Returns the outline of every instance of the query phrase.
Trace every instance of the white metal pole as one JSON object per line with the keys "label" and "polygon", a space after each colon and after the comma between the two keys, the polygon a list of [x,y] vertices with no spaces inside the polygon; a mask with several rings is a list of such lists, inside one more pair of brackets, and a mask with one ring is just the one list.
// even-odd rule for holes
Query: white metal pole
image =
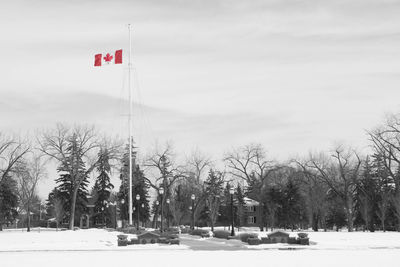
{"label": "white metal pole", "polygon": [[132,50],[131,26],[132,25],[128,24],[129,36],[129,50],[128,69],[128,73],[129,95],[129,197],[128,195],[129,203],[129,225],[132,225],[132,172],[132,96],[131,75],[131,71],[132,67],[131,58]]}

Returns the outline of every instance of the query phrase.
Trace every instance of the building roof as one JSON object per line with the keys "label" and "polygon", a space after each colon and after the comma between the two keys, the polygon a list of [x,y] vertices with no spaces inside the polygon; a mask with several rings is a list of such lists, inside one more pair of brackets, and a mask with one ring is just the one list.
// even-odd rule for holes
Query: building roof
{"label": "building roof", "polygon": [[269,236],[267,237],[289,237],[289,234],[285,232],[281,231],[276,231],[267,235]]}
{"label": "building roof", "polygon": [[247,197],[244,197],[244,201],[246,206],[258,206],[259,204],[259,202]]}
{"label": "building roof", "polygon": [[161,235],[151,232],[148,232],[138,235],[138,239],[154,238],[159,238],[160,236]]}

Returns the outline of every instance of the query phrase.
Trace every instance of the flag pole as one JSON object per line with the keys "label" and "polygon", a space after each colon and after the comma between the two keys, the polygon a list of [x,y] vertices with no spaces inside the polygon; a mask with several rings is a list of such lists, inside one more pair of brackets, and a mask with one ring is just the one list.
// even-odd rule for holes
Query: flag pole
{"label": "flag pole", "polygon": [[131,24],[128,24],[129,38],[129,48],[128,69],[128,74],[129,96],[129,148],[129,197],[128,195],[129,203],[129,225],[133,225],[132,218],[132,186],[132,95],[131,76],[131,72],[132,66],[131,59],[132,51]]}

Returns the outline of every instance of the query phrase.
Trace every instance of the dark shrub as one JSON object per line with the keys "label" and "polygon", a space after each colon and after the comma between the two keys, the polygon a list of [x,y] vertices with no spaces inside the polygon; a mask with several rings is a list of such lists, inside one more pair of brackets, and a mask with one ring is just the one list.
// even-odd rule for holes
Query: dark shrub
{"label": "dark shrub", "polygon": [[288,239],[288,243],[291,244],[297,244],[297,241],[295,237],[289,237]]}
{"label": "dark shrub", "polygon": [[209,232],[205,233],[203,233],[201,234],[202,238],[207,238],[211,237],[211,233]]}
{"label": "dark shrub", "polygon": [[256,238],[248,238],[248,241],[247,241],[249,245],[259,245],[260,243],[260,239]]}
{"label": "dark shrub", "polygon": [[217,238],[227,239],[230,235],[230,232],[229,231],[221,230],[215,230],[213,233],[214,237]]}
{"label": "dark shrub", "polygon": [[139,240],[136,238],[132,238],[129,243],[129,244],[133,245],[136,244],[140,244]]}
{"label": "dark shrub", "polygon": [[239,236],[240,240],[243,242],[247,242],[249,238],[257,238],[258,240],[258,234],[254,233],[241,233]]}
{"label": "dark shrub", "polygon": [[308,234],[306,233],[298,233],[298,237],[301,238],[307,238],[308,236]]}
{"label": "dark shrub", "polygon": [[309,245],[309,238],[300,238],[299,240],[299,244],[302,245]]}
{"label": "dark shrub", "polygon": [[180,243],[179,239],[171,239],[170,242],[171,245],[175,245],[173,244],[179,245]]}
{"label": "dark shrub", "polygon": [[161,237],[158,239],[158,243],[164,244],[168,244],[169,242],[167,238],[165,237]]}
{"label": "dark shrub", "polygon": [[261,239],[261,243],[264,244],[270,244],[272,242],[270,238],[266,237],[262,237]]}
{"label": "dark shrub", "polygon": [[177,234],[179,233],[179,229],[176,227],[172,227],[165,229],[165,230],[164,232],[173,234]]}
{"label": "dark shrub", "polygon": [[199,229],[194,229],[190,231],[189,234],[193,235],[202,236],[202,234],[205,234],[209,232],[209,230]]}
{"label": "dark shrub", "polygon": [[128,244],[127,235],[120,235],[116,236],[118,237],[118,246],[127,246]]}

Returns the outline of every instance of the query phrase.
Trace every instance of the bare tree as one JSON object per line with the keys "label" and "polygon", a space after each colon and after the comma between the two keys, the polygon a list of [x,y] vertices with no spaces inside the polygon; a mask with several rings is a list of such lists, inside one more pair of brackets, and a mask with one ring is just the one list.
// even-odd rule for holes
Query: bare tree
{"label": "bare tree", "polygon": [[[69,173],[73,189],[71,201],[71,205],[69,229],[73,230],[74,226],[76,201],[79,189],[81,184],[90,173],[94,170],[98,163],[97,151],[103,146],[111,143],[103,144],[93,126],[76,126],[72,128],[58,123],[55,129],[46,132],[42,132],[38,138],[39,150],[52,159],[56,160],[60,164],[64,164],[67,172]],[[110,154],[110,158],[113,152],[117,153],[119,146],[112,143],[107,149]],[[84,171],[81,170],[80,161],[82,159],[87,167]]]}
{"label": "bare tree", "polygon": [[267,160],[266,153],[262,145],[258,144],[251,144],[233,150],[227,153],[224,158],[228,171],[234,178],[245,181],[248,186],[252,188],[252,197],[260,203],[259,213],[260,217],[259,223],[260,225],[260,230],[264,229],[264,207],[263,203],[264,201],[263,196],[265,196],[266,191],[271,174],[282,168],[283,167],[271,160]]}
{"label": "bare tree", "polygon": [[146,171],[153,177],[149,178],[147,174],[144,178],[152,188],[156,190],[158,196],[161,186],[164,190],[164,194],[163,201],[157,207],[153,221],[153,226],[155,226],[159,212],[160,206],[165,204],[166,199],[171,195],[171,191],[174,184],[180,179],[186,177],[184,173],[183,168],[174,164],[173,159],[174,156],[172,147],[168,142],[165,147],[161,149],[157,147],[155,149],[151,154],[145,161],[144,166],[146,167]]}
{"label": "bare tree", "polygon": [[319,178],[326,183],[329,187],[343,202],[347,220],[348,231],[353,231],[353,225],[355,217],[355,198],[357,185],[360,175],[361,160],[356,152],[351,149],[345,149],[341,146],[337,146],[331,155],[333,159],[332,161],[311,159],[310,166],[319,172]]}
{"label": "bare tree", "polygon": [[31,149],[26,143],[16,139],[16,138],[5,136],[0,133],[0,182],[7,176],[9,176],[15,169],[16,165],[22,160],[24,156]]}
{"label": "bare tree", "polygon": [[186,162],[187,162],[185,168],[187,173],[193,175],[197,184],[200,184],[201,181],[205,173],[206,175],[208,171],[211,168],[212,162],[210,158],[196,149],[196,150],[193,151],[189,157],[187,157]]}
{"label": "bare tree", "polygon": [[46,175],[45,170],[45,165],[43,160],[38,156],[34,156],[30,159],[25,160],[19,163],[19,170],[16,174],[18,187],[18,194],[21,206],[26,213],[27,217],[27,231],[30,232],[30,217],[32,201],[36,196],[36,190],[38,182],[43,179]]}
{"label": "bare tree", "polygon": [[[320,180],[319,177],[318,171],[308,166],[309,162],[307,160],[302,162],[295,160],[296,164],[300,167],[303,174],[303,179],[301,179],[302,187],[306,201],[309,216],[309,220],[314,231],[318,231],[319,227],[320,226],[326,229],[326,212],[328,207],[327,198],[327,193],[328,189],[327,185]],[[310,158],[314,158],[311,155]]]}
{"label": "bare tree", "polygon": [[[5,183],[10,182],[11,176],[16,173],[18,164],[21,162],[30,149],[28,145],[24,142],[14,137],[6,136],[0,132],[0,187],[3,187]],[[4,221],[6,216],[11,210],[4,207],[7,206],[4,201],[2,194],[0,194],[0,207],[2,207],[0,210],[0,232],[2,229],[2,225]],[[17,198],[15,195],[15,202],[17,202]]]}
{"label": "bare tree", "polygon": [[208,207],[209,213],[209,219],[211,226],[211,231],[214,231],[214,226],[218,217],[219,209],[221,203],[220,199],[223,195],[224,186],[225,180],[225,174],[219,171],[215,171],[211,169],[207,178],[205,182],[205,195],[206,199],[205,200]]}
{"label": "bare tree", "polygon": [[390,178],[394,188],[393,193],[391,197],[391,202],[395,209],[395,214],[397,218],[398,224],[397,222],[398,231],[400,231],[400,161],[400,115],[392,115],[388,116],[384,124],[367,133],[369,136],[376,154],[379,156],[387,173]]}

